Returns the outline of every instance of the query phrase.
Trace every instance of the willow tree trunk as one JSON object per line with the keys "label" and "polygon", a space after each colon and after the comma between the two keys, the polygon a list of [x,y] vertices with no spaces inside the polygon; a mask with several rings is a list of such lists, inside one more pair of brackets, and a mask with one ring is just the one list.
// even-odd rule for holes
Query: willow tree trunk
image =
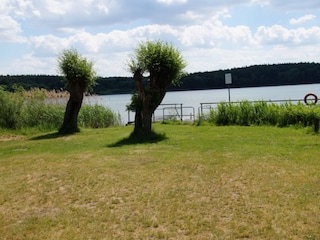
{"label": "willow tree trunk", "polygon": [[140,109],[136,109],[135,112],[135,118],[134,125],[135,123],[134,130],[134,134],[137,135],[141,134],[143,132],[142,127],[143,126],[142,121],[142,110]]}
{"label": "willow tree trunk", "polygon": [[143,135],[147,135],[151,134],[152,128],[152,117],[154,110],[150,108],[148,99],[144,98],[143,100],[142,98],[142,108],[140,109],[141,108],[136,109],[135,118],[135,123],[134,134],[138,135],[142,134]]}
{"label": "willow tree trunk", "polygon": [[152,116],[157,107],[159,106],[163,99],[166,93],[167,85],[161,86],[156,85],[156,77],[150,75],[150,87],[145,87],[142,82],[143,78],[141,71],[141,69],[137,69],[134,74],[134,78],[136,86],[139,99],[139,104],[136,104],[135,109],[136,113],[135,118],[135,123],[134,134],[143,135],[150,135],[152,132]]}
{"label": "willow tree trunk", "polygon": [[142,107],[142,129],[144,134],[147,135],[151,134],[152,128],[152,116],[154,112],[155,109],[150,106],[152,103],[151,98],[153,97],[151,96],[146,96],[143,102]]}
{"label": "willow tree trunk", "polygon": [[65,134],[69,134],[77,132],[79,132],[78,123],[78,118],[79,112],[81,108],[84,94],[83,88],[80,87],[79,83],[76,82],[70,86],[70,96],[67,104],[66,109],[64,116],[64,120],[62,126],[59,130],[59,133]]}
{"label": "willow tree trunk", "polygon": [[141,99],[142,105],[140,110],[140,108],[136,109],[135,122],[134,134],[150,135],[152,132],[152,117],[154,112],[158,106],[159,106],[163,99],[165,95],[165,91],[158,91],[157,93],[153,92],[152,94],[141,94]]}

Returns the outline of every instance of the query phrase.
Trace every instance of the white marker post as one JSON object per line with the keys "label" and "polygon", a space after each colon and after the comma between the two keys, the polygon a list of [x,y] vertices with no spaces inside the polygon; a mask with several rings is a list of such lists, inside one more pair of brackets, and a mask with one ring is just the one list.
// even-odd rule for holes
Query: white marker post
{"label": "white marker post", "polygon": [[225,76],[225,84],[228,85],[228,90],[229,102],[230,104],[230,86],[232,83],[232,74],[230,73],[226,73]]}

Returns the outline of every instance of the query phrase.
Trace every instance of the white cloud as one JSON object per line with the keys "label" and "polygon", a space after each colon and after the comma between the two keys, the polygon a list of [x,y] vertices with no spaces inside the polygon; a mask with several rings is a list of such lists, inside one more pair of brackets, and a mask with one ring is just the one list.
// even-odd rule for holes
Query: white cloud
{"label": "white cloud", "polygon": [[294,25],[298,24],[302,24],[306,22],[310,21],[316,18],[316,16],[312,14],[307,14],[309,15],[306,15],[302,17],[295,19],[297,18],[294,18],[290,19],[290,24]]}
{"label": "white cloud", "polygon": [[178,3],[177,4],[185,3],[188,1],[186,0],[157,0],[157,2],[163,3],[169,5]]}
{"label": "white cloud", "polygon": [[320,1],[316,0],[303,0],[305,1],[299,0],[292,0],[288,1],[280,0],[268,0],[270,6],[271,4],[275,9],[287,11],[305,10],[307,10],[312,9],[310,10],[320,9]]}
{"label": "white cloud", "polygon": [[20,42],[20,43],[25,41],[25,38],[20,35],[22,31],[21,28],[20,24],[14,20],[14,19],[9,16],[1,16],[0,14],[0,43],[1,41],[6,42]]}
{"label": "white cloud", "polygon": [[254,5],[258,5],[263,7],[266,6],[270,5],[270,1],[268,0],[251,0],[250,3]]}
{"label": "white cloud", "polygon": [[[52,35],[45,35],[30,38],[30,44],[34,57],[56,57],[59,52],[65,48],[75,47],[82,53],[94,60],[98,68],[99,74],[104,76],[117,75],[125,75],[129,74],[125,70],[125,63],[128,59],[129,55],[139,42],[147,40],[161,39],[171,42],[181,50],[183,55],[187,56],[189,64],[188,71],[196,71],[211,66],[209,69],[214,69],[214,66],[228,66],[227,61],[232,59],[230,67],[254,63],[254,61],[265,63],[271,59],[271,55],[275,57],[275,61],[279,60],[271,51],[278,51],[283,46],[307,46],[310,44],[318,44],[320,41],[320,27],[289,29],[279,25],[268,27],[262,26],[258,28],[256,32],[252,32],[248,26],[240,26],[230,27],[214,21],[184,27],[165,25],[148,25],[125,30],[115,30],[108,33],[101,33],[93,34],[84,30],[76,32],[68,37],[59,37]],[[115,67],[111,67],[113,62]]]}
{"label": "white cloud", "polygon": [[306,29],[307,28],[289,29],[279,25],[275,25],[271,27],[259,27],[255,35],[256,39],[262,47],[264,44],[271,45],[294,45],[292,44],[300,45],[317,44],[320,40],[320,27],[313,27]]}
{"label": "white cloud", "polygon": [[26,54],[17,59],[10,64],[8,71],[9,74],[28,74],[33,73],[31,74],[38,73],[51,75],[55,75],[59,73],[58,72],[57,62],[56,58],[50,57],[43,57],[35,56],[32,54]]}
{"label": "white cloud", "polygon": [[282,26],[278,25],[275,25],[271,27],[267,27],[263,26],[259,27],[255,35],[256,38],[261,45],[266,44],[281,44],[285,42],[288,42],[292,36],[291,31]]}
{"label": "white cloud", "polygon": [[51,35],[47,35],[32,37],[29,40],[29,44],[32,50],[32,52],[34,56],[43,57],[48,57],[57,55],[58,53],[64,49],[69,47],[69,42],[67,39],[58,37],[50,34]]}
{"label": "white cloud", "polygon": [[[0,42],[19,42],[20,52],[29,54],[22,56],[15,56],[13,72],[17,69],[23,73],[56,73],[56,57],[64,48],[76,47],[80,53],[93,60],[99,74],[103,76],[127,75],[125,64],[130,54],[140,41],[159,39],[170,42],[180,49],[188,62],[188,72],[203,71],[262,63],[271,63],[291,61],[302,59],[309,61],[320,61],[320,27],[311,25],[318,12],[308,9],[320,9],[320,1],[308,0],[302,2],[297,0],[288,1],[274,0],[226,0],[222,1],[202,0],[195,1],[187,0],[142,0],[136,1],[117,0],[0,0]],[[260,17],[252,16],[257,27],[252,27],[249,23],[245,24],[239,17],[230,15],[238,12],[231,9],[238,7],[244,11],[250,7],[250,13],[257,9],[262,13],[271,13],[277,9],[277,14],[268,16],[268,21],[264,21],[259,25]],[[305,8],[309,10],[296,13],[303,17],[290,20],[290,29],[285,25],[288,21],[289,11]],[[300,24],[310,21],[307,29],[298,27],[294,24]]]}

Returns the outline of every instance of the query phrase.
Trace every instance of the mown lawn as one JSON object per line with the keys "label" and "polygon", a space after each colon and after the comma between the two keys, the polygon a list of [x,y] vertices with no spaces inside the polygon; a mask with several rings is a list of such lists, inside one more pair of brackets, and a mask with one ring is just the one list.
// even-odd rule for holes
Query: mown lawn
{"label": "mown lawn", "polygon": [[0,239],[246,239],[320,239],[320,137],[303,129],[267,127],[227,127],[155,124],[154,128],[156,132],[165,134],[165,138],[159,142],[133,144],[122,140],[130,135],[133,126],[102,129],[83,129],[81,133],[62,137],[49,133],[41,133],[22,135],[12,132],[0,131]]}

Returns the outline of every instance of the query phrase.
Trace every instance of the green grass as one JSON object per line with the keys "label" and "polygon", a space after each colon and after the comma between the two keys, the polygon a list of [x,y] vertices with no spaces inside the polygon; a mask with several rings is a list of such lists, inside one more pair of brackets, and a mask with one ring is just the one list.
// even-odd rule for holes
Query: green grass
{"label": "green grass", "polygon": [[30,133],[20,135],[12,131],[0,131],[0,239],[244,239],[320,239],[320,142],[319,135],[313,134],[303,129],[268,127],[227,127],[155,124],[154,129],[160,135],[150,143],[143,141],[136,142],[129,138],[133,126],[99,129],[82,129],[81,133],[60,137],[52,133]]}

